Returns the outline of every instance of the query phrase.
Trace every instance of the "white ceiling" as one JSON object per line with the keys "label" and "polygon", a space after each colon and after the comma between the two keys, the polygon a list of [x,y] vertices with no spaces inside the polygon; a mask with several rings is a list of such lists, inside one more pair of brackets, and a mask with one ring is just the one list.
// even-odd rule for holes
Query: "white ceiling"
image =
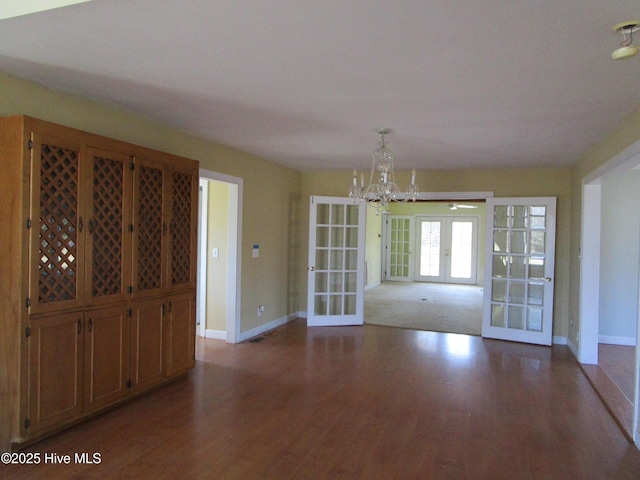
{"label": "white ceiling", "polygon": [[623,38],[611,30],[615,23],[640,17],[640,0],[523,0],[427,1],[349,0],[95,0],[71,6],[0,20],[0,72],[35,81],[50,88],[109,104],[207,139],[230,145],[301,170],[368,168],[370,154],[379,139],[375,128],[391,127],[387,140],[396,157],[396,168],[435,169],[572,165],[640,105],[640,57],[615,62],[609,56]]}

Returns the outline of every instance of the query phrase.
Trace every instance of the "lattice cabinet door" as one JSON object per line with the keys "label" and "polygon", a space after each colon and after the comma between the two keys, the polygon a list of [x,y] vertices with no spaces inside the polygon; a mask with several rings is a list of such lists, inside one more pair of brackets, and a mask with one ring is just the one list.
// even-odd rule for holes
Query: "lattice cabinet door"
{"label": "lattice cabinet door", "polygon": [[146,159],[136,158],[134,171],[133,245],[133,295],[137,298],[162,294],[165,287],[168,225],[165,217],[166,209],[166,190],[168,186],[166,179],[166,171],[163,165]]}
{"label": "lattice cabinet door", "polygon": [[133,175],[132,168],[132,157],[97,149],[88,149],[88,182],[86,233],[86,280],[87,304],[96,305],[126,300],[131,286],[131,268],[132,216],[131,199]]}
{"label": "lattice cabinet door", "polygon": [[30,244],[30,262],[29,297],[27,301],[30,313],[57,311],[82,305],[84,301],[84,244],[83,231],[85,227],[84,213],[85,199],[85,187],[83,182],[84,148],[78,144],[68,140],[34,133],[32,136],[31,167]]}
{"label": "lattice cabinet door", "polygon": [[169,233],[169,272],[168,284],[173,291],[182,287],[194,288],[196,280],[197,250],[197,223],[198,179],[197,175],[180,171],[172,171],[170,192],[171,215]]}

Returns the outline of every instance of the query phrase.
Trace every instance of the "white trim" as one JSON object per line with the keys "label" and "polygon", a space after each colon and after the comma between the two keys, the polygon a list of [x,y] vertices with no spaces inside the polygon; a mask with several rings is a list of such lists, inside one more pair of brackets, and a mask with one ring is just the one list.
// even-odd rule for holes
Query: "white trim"
{"label": "white trim", "polygon": [[207,242],[208,220],[208,181],[201,179],[199,181],[199,193],[198,254],[197,289],[197,307],[196,312],[198,320],[198,335],[202,337],[206,337],[206,291],[207,281],[206,277],[207,261],[207,255],[206,250]]}
{"label": "white trim", "polygon": [[480,200],[494,197],[494,193],[486,191],[468,191],[464,192],[419,192],[417,196],[417,200]]}
{"label": "white trim", "polygon": [[582,216],[580,256],[580,286],[579,309],[580,314],[578,338],[578,353],[577,358],[580,363],[591,364],[598,364],[598,339],[600,275],[600,242],[601,220],[601,185],[599,179],[589,184],[583,181],[582,190]]}
{"label": "white trim", "polygon": [[552,339],[552,343],[556,345],[564,345],[564,346],[568,345],[568,337],[564,336],[553,336]]}
{"label": "white trim", "polygon": [[245,332],[241,332],[238,339],[238,342],[242,342],[285,324],[299,317],[295,314],[290,314],[280,318],[259,326],[249,330]]}
{"label": "white trim", "polygon": [[[367,291],[377,287],[381,285],[382,282],[377,282],[377,283],[366,286],[365,287],[365,291]],[[305,314],[306,316],[306,311]]]}
{"label": "white trim", "polygon": [[228,257],[227,292],[226,341],[230,343],[238,343],[241,329],[241,290],[242,238],[243,198],[243,179],[237,177],[207,170],[199,169],[200,178],[221,181],[230,184],[229,213],[229,252]]}
{"label": "white trim", "polygon": [[206,329],[205,333],[205,337],[208,338],[212,339],[227,340],[227,333],[226,331],[218,330]]}
{"label": "white trim", "polygon": [[610,336],[600,335],[598,338],[598,342],[602,344],[618,345],[625,346],[636,346],[636,337],[630,337]]}
{"label": "white trim", "polygon": [[567,345],[571,352],[573,353],[574,357],[578,358],[579,356],[578,351],[579,349],[578,348],[573,342],[570,338],[567,338]]}

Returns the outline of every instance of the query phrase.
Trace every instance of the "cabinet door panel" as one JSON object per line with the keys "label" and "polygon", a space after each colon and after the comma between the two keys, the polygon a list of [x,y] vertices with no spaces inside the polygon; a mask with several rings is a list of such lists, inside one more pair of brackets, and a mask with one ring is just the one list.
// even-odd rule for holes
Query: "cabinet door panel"
{"label": "cabinet door panel", "polygon": [[194,366],[195,344],[195,293],[192,292],[184,294],[169,297],[168,302],[168,313],[169,319],[167,333],[168,340],[167,345],[167,375],[172,375],[188,369]]}
{"label": "cabinet door panel", "polygon": [[137,158],[134,174],[134,232],[133,293],[135,298],[153,296],[161,294],[165,286],[166,266],[166,234],[167,226],[165,217],[166,211],[165,204],[167,183],[165,178],[166,174],[164,167],[160,164]]}
{"label": "cabinet door panel", "polygon": [[195,287],[197,256],[197,175],[175,171],[171,175],[171,213],[169,247],[169,276],[168,283],[172,289],[183,287],[191,288]]}
{"label": "cabinet door panel", "polygon": [[88,183],[90,190],[87,199],[87,217],[86,256],[87,304],[96,305],[127,300],[127,289],[131,282],[131,241],[132,233],[128,230],[131,223],[131,196],[132,174],[130,167],[132,159],[128,156],[97,149],[88,149]]}
{"label": "cabinet door panel", "polygon": [[84,394],[85,410],[91,410],[114,402],[127,395],[127,385],[129,369],[130,322],[127,313],[126,304],[86,312],[86,328],[84,354],[85,358],[84,369],[85,369]]}
{"label": "cabinet door panel", "polygon": [[38,318],[30,321],[31,334],[29,338],[29,368],[30,372],[29,393],[29,417],[30,423],[29,432],[32,433],[72,418],[82,413],[82,381],[83,315],[81,311]]}
{"label": "cabinet door panel", "polygon": [[132,391],[141,390],[163,379],[165,375],[164,340],[164,317],[163,313],[164,307],[163,299],[150,300],[134,302],[131,329],[131,371]]}
{"label": "cabinet door panel", "polygon": [[83,278],[84,274],[84,241],[82,232],[84,227],[84,188],[82,184],[84,149],[76,143],[60,138],[51,137],[33,133],[32,166],[32,174],[30,217],[32,222],[30,240],[30,260],[31,270],[29,292],[31,314],[50,311],[55,311],[81,306],[84,300]]}

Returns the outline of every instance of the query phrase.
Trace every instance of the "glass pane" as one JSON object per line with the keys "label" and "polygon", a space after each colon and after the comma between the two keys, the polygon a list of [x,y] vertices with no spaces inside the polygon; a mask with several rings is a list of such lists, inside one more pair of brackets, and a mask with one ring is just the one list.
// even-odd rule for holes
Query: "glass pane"
{"label": "glass pane", "polygon": [[509,315],[508,326],[509,328],[523,330],[524,328],[524,307],[516,306],[509,306]]}
{"label": "glass pane", "polygon": [[328,291],[328,277],[327,273],[323,273],[317,272],[315,274],[315,292],[319,293],[323,293]]}
{"label": "glass pane", "polygon": [[356,228],[348,228],[346,229],[346,233],[345,246],[348,248],[357,248],[358,243],[358,229]]}
{"label": "glass pane", "polygon": [[345,211],[344,205],[331,205],[332,212],[331,215],[331,225],[344,225],[345,221],[345,215],[344,211]]}
{"label": "glass pane", "polygon": [[346,273],[345,276],[345,282],[344,289],[345,293],[355,293],[357,290],[357,274],[355,273]]}
{"label": "glass pane", "polygon": [[508,206],[494,206],[494,227],[508,227]]}
{"label": "glass pane", "polygon": [[329,315],[340,315],[343,313],[342,310],[342,295],[330,295]]}
{"label": "glass pane", "polygon": [[349,225],[358,225],[358,208],[360,208],[356,205],[347,205],[346,208],[346,224]]}
{"label": "glass pane", "polygon": [[330,292],[342,292],[342,286],[343,274],[340,272],[336,273],[331,273],[330,276]]}
{"label": "glass pane", "polygon": [[344,298],[344,314],[347,315],[355,315],[356,313],[356,296],[354,295],[345,295]]}
{"label": "glass pane", "polygon": [[543,306],[544,290],[544,284],[529,283],[528,293],[528,297],[527,304],[531,305]]}
{"label": "glass pane", "polygon": [[511,231],[510,253],[526,253],[526,232],[522,231]]}
{"label": "glass pane", "polygon": [[546,217],[533,216],[529,218],[530,228],[536,229],[545,228],[545,225]]}
{"label": "glass pane", "polygon": [[348,250],[346,251],[345,252],[345,269],[348,270],[356,270],[357,268],[357,250]]}
{"label": "glass pane", "polygon": [[492,276],[498,278],[506,278],[508,273],[507,269],[508,267],[508,261],[509,257],[506,255],[493,255],[493,265]]}
{"label": "glass pane", "polygon": [[504,316],[505,310],[504,305],[492,304],[491,309],[491,326],[501,327],[505,327],[505,314]]}
{"label": "glass pane", "polygon": [[341,250],[332,249],[331,251],[330,270],[343,270],[344,266],[343,259],[343,251]]}
{"label": "glass pane", "polygon": [[507,282],[506,280],[492,280],[492,296],[491,300],[497,302],[506,302]]}
{"label": "glass pane", "polygon": [[545,263],[544,258],[529,257],[529,279],[538,278],[544,278],[544,265]]}
{"label": "glass pane", "polygon": [[473,225],[472,222],[453,221],[451,225],[452,232],[451,247],[451,277],[456,278],[463,278],[467,279],[471,277],[473,245],[472,229]]}
{"label": "glass pane", "polygon": [[541,332],[542,330],[542,315],[543,309],[539,308],[528,307],[527,312],[527,330]]}
{"label": "glass pane", "polygon": [[317,295],[315,296],[314,307],[314,311],[315,315],[326,315],[327,313],[327,295]]}
{"label": "glass pane", "polygon": [[513,215],[514,213],[512,228],[527,228],[527,207],[518,205],[513,207]]}
{"label": "glass pane", "polygon": [[328,254],[328,250],[317,250],[316,252],[316,256],[315,269],[318,270],[328,270],[329,264],[328,259],[329,255]]}
{"label": "glass pane", "polygon": [[507,230],[499,230],[494,232],[494,241],[493,252],[508,252],[507,237]]}
{"label": "glass pane", "polygon": [[520,279],[524,279],[526,272],[525,267],[525,263],[526,257],[522,256],[516,257],[511,257],[511,268],[510,272],[511,274],[511,278]]}
{"label": "glass pane", "polygon": [[318,226],[316,229],[316,247],[329,247],[329,227]]}
{"label": "glass pane", "polygon": [[524,304],[525,302],[525,298],[526,284],[523,282],[517,282],[513,281],[509,283],[509,303]]}
{"label": "glass pane", "polygon": [[530,231],[530,253],[534,253],[545,254],[545,231]]}
{"label": "glass pane", "polygon": [[546,216],[546,207],[544,206],[530,206],[530,211],[531,215],[540,216]]}
{"label": "glass pane", "polygon": [[331,230],[331,247],[343,247],[344,245],[344,229],[341,227],[332,227]]}
{"label": "glass pane", "polygon": [[316,223],[319,224],[329,225],[329,205],[325,204],[318,204],[317,207]]}

